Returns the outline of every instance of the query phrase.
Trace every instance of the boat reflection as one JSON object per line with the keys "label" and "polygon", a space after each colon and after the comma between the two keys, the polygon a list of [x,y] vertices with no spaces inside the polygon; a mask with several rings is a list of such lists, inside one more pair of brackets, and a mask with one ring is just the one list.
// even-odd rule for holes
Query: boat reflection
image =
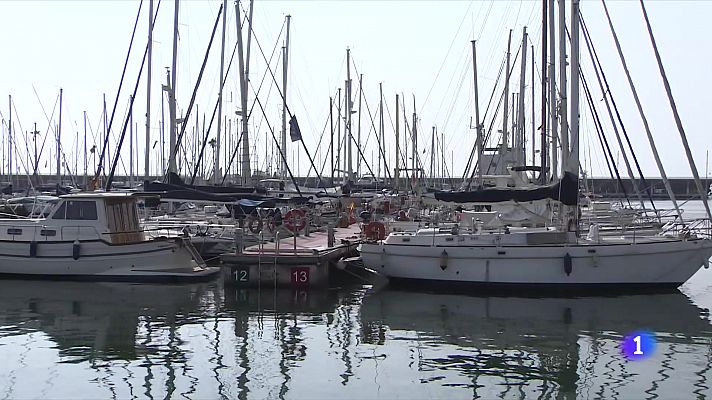
{"label": "boat reflection", "polygon": [[[707,381],[712,375],[712,327],[701,316],[701,311],[680,292],[660,294],[606,297],[551,298],[479,297],[386,290],[367,296],[362,305],[362,340],[391,349],[398,344],[412,349],[415,355],[405,358],[388,352],[383,356],[395,358],[388,363],[394,374],[409,375],[444,388],[468,388],[473,396],[496,397],[586,397],[621,398],[639,397],[688,398],[711,394]],[[656,352],[645,361],[627,362],[618,345],[625,334],[643,329],[653,332],[657,338]]]}

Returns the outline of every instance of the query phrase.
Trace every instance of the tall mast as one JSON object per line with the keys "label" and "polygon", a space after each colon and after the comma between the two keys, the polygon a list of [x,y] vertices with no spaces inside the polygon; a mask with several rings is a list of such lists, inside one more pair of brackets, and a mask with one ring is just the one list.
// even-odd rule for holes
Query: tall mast
{"label": "tall mast", "polygon": [[333,114],[333,99],[334,98],[330,97],[329,117],[330,125],[330,147],[331,181],[330,185],[334,186],[334,167],[335,169],[334,160],[334,137]]}
{"label": "tall mast", "polygon": [[220,83],[219,89],[217,125],[216,144],[214,152],[213,183],[218,184],[222,177],[220,169],[220,156],[221,146],[222,124],[223,93],[224,85],[224,65],[225,47],[227,11],[227,0],[223,0],[223,8],[226,12],[223,14],[222,27],[221,52],[220,59]]}
{"label": "tall mast", "polygon": [[502,134],[503,136],[502,142],[502,146],[500,150],[500,155],[507,151],[508,145],[508,131],[507,127],[509,107],[508,103],[509,89],[510,77],[510,73],[511,39],[512,31],[510,28],[509,34],[507,51],[507,55],[505,77],[504,100],[504,104],[503,111],[504,109]]}
{"label": "tall mast", "polygon": [[61,136],[62,122],[62,106],[63,90],[64,89],[60,88],[59,111],[59,120],[57,132],[57,141],[56,145],[57,149],[56,158],[56,165],[57,179],[58,185],[61,185],[61,140],[62,134]]}
{"label": "tall mast", "polygon": [[579,79],[580,81],[579,68],[580,61],[579,56],[579,26],[580,22],[579,15],[579,0],[572,0],[571,19],[571,104],[570,112],[571,132],[569,158],[567,162],[568,166],[567,170],[578,178],[579,174],[579,99]]}
{"label": "tall mast", "polygon": [[148,27],[148,45],[147,64],[148,62],[147,71],[147,92],[146,115],[146,120],[145,125],[146,129],[145,136],[144,175],[144,180],[148,181],[150,173],[150,159],[149,155],[150,151],[150,139],[151,91],[152,63],[152,47],[153,37],[152,33],[153,29],[153,8],[154,2],[153,0],[149,0]]}
{"label": "tall mast", "polygon": [[177,173],[176,156],[178,152],[176,151],[177,139],[177,126],[176,93],[175,89],[176,85],[177,58],[178,42],[178,30],[179,8],[179,0],[174,0],[174,28],[171,79],[168,89],[169,99],[169,117],[170,121],[169,142],[169,172]]}
{"label": "tall mast", "polygon": [[[363,74],[359,74],[359,104],[358,108],[357,131],[357,148],[361,149],[361,121],[362,107],[363,87],[362,89]],[[361,157],[357,157],[357,165],[356,169],[357,171],[356,175],[361,177]],[[360,153],[363,154],[363,152]]]}
{"label": "tall mast", "polygon": [[[291,15],[286,15],[286,37],[285,46],[282,47],[283,59],[283,69],[282,73],[283,81],[282,115],[282,132],[281,143],[280,145],[286,157],[286,151],[287,141],[286,137],[287,133],[286,125],[287,121],[286,117],[287,107],[286,103],[287,95],[288,64],[288,53],[289,39],[290,23]],[[287,178],[287,166],[282,160],[281,177],[283,178]]]}
{"label": "tall mast", "polygon": [[[128,179],[129,187],[132,187],[133,183],[134,169],[133,171],[134,163],[134,157],[133,159],[134,151],[134,143],[133,110],[133,106],[131,106],[129,110],[129,175]],[[132,105],[133,101],[131,94],[129,97],[129,104]]]}
{"label": "tall mast", "polygon": [[535,66],[534,47],[532,44],[531,49],[532,58],[531,69],[531,111],[532,109],[531,118],[531,131],[532,139],[531,143],[532,163],[533,167],[536,163],[536,156],[535,143],[536,139],[535,120],[535,95],[534,91],[535,81]]}
{"label": "tall mast", "polygon": [[[579,20],[579,0],[572,0],[571,3],[571,76],[571,106],[570,110],[571,132],[571,147],[568,153],[568,157],[564,159],[566,172],[572,174],[578,182],[579,174],[579,156],[578,152],[579,134]],[[563,207],[571,211],[566,214],[567,226],[573,226],[577,231],[578,219],[578,206],[571,207]],[[562,137],[566,137],[566,130],[562,129]],[[568,146],[563,148],[568,150]],[[576,198],[578,204],[578,195]]]}
{"label": "tall mast", "polygon": [[337,95],[337,145],[336,152],[337,156],[336,165],[337,169],[340,170],[338,176],[343,176],[343,171],[339,164],[343,163],[341,154],[342,146],[341,126],[342,116],[341,109],[342,111],[341,94],[341,88],[338,88]]}
{"label": "tall mast", "polygon": [[[547,111],[547,67],[547,51],[548,49],[546,28],[549,24],[547,20],[548,12],[548,0],[542,0],[542,33],[541,74],[542,78],[541,85],[541,123],[540,140],[541,144],[540,149],[540,162],[541,166],[540,183],[546,183],[548,174],[547,157],[547,118],[548,120]],[[532,50],[532,59],[534,64],[534,55]],[[534,80],[531,84],[534,85]]]}
{"label": "tall mast", "polygon": [[549,97],[549,108],[551,136],[550,143],[551,164],[550,177],[558,177],[558,130],[556,80],[556,54],[554,6],[554,0],[548,0],[549,32]]}
{"label": "tall mast", "polygon": [[243,56],[243,44],[241,20],[240,5],[240,0],[235,1],[238,54],[239,75],[240,83],[241,109],[242,133],[242,147],[241,178],[243,186],[247,184],[251,181],[250,150],[248,129],[249,125],[248,122],[247,89],[247,77],[245,73],[245,60]]}
{"label": "tall mast", "polygon": [[400,95],[396,94],[395,131],[395,181],[394,188],[397,193],[399,189],[400,165],[400,159],[399,136],[399,96]]}
{"label": "tall mast", "polygon": [[415,182],[417,182],[417,172],[418,167],[417,160],[417,116],[415,106],[415,98],[413,95],[413,101],[414,107],[413,116],[412,141],[412,159],[411,186],[414,186]]}
{"label": "tall mast", "polygon": [[[560,108],[559,116],[561,120],[560,123],[561,154],[563,171],[567,168],[569,160],[569,131],[567,109],[567,77],[566,64],[567,66],[566,44],[567,40],[565,22],[565,0],[559,0],[559,67],[560,81],[559,85],[560,99]],[[572,76],[578,74],[578,71],[572,70]]]}
{"label": "tall mast", "polygon": [[352,93],[350,71],[350,49],[347,47],[347,70],[346,93],[346,118],[347,116],[345,139],[347,142],[347,181],[354,181],[352,161],[352,146],[353,142],[352,135],[352,107],[353,103],[352,98]]}
{"label": "tall mast", "polygon": [[379,130],[380,144],[381,148],[378,153],[378,177],[382,176],[381,175],[381,153],[383,150],[384,157],[383,162],[385,171],[385,155],[386,157],[385,150],[384,121],[383,112],[383,104],[382,81],[379,85],[379,94],[380,98],[379,111]]}
{"label": "tall mast", "polygon": [[431,142],[431,150],[430,155],[431,153],[430,162],[430,171],[429,175],[431,182],[431,183],[434,187],[435,180],[434,173],[435,150],[435,126],[432,127]]}
{"label": "tall mast", "polygon": [[87,133],[86,129],[87,125],[86,111],[83,112],[84,132],[84,184],[84,188],[86,191],[88,180],[88,165],[87,144],[87,137],[86,133]]}
{"label": "tall mast", "polygon": [[524,130],[525,120],[525,115],[524,98],[526,79],[527,55],[527,36],[526,25],[523,29],[522,48],[522,55],[520,73],[520,84],[517,109],[518,113],[517,126],[517,136],[515,150],[517,163],[520,165],[526,164],[526,158],[524,152],[525,128]]}
{"label": "tall mast", "polygon": [[9,181],[12,185],[12,158],[13,160],[12,153],[12,143],[13,145],[12,136],[12,97],[13,96],[9,95],[9,111],[8,134],[8,174],[10,177]]}
{"label": "tall mast", "polygon": [[[473,58],[474,96],[475,117],[476,137],[477,162],[478,178],[478,186],[482,185],[482,165],[483,143],[482,127],[480,121],[479,106],[478,83],[477,65],[476,46],[476,40],[471,41],[472,46]],[[435,129],[433,126],[433,136]]]}

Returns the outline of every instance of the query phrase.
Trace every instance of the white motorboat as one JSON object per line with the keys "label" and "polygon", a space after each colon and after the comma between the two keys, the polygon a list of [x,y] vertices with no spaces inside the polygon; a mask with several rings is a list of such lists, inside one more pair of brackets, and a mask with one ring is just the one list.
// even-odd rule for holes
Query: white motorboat
{"label": "white motorboat", "polygon": [[58,279],[117,280],[139,281],[188,280],[206,278],[218,272],[218,268],[207,268],[187,237],[171,238],[149,238],[140,228],[135,196],[130,193],[95,192],[74,194],[62,196],[46,218],[21,220],[15,219],[0,219],[0,275]]}

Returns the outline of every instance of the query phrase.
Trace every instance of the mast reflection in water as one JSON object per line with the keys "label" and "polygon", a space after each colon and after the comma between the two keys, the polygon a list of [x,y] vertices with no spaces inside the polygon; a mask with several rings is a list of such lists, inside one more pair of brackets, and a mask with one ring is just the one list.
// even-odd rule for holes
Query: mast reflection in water
{"label": "mast reflection in water", "polygon": [[[674,293],[609,297],[549,298],[482,297],[387,290],[375,291],[362,287],[315,291],[224,289],[221,282],[191,285],[158,285],[24,281],[0,281],[0,396],[7,398],[255,398],[528,398],[532,397],[681,398],[712,396],[709,381],[712,377],[712,331],[706,312],[712,303],[712,275],[706,272],[694,284]],[[619,343],[624,335],[639,328],[654,332],[658,339],[656,353],[643,362],[628,362],[620,352]]]}

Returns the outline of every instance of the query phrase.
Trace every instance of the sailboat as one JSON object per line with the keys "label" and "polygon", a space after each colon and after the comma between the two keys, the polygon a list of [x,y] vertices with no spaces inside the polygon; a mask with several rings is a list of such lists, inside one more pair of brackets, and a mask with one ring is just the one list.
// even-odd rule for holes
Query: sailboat
{"label": "sailboat", "polygon": [[[562,133],[570,132],[571,152],[565,155],[564,171],[558,187],[552,185],[535,189],[511,189],[503,191],[473,192],[445,195],[440,199],[458,202],[482,201],[484,196],[506,196],[525,201],[548,197],[559,202],[560,227],[506,228],[495,231],[486,231],[476,224],[474,230],[465,232],[457,226],[446,228],[431,227],[413,232],[394,232],[383,240],[364,243],[359,248],[364,265],[396,282],[458,284],[481,286],[489,288],[514,287],[572,289],[622,286],[626,288],[677,287],[694,275],[703,265],[707,266],[712,255],[712,239],[707,231],[694,232],[687,229],[681,229],[663,234],[627,237],[599,235],[594,226],[585,238],[579,237],[578,226],[579,218],[578,195],[569,195],[570,188],[577,188],[579,167],[578,156],[579,109],[579,73],[571,73],[570,131],[562,112]],[[571,40],[572,46],[571,71],[579,71],[578,46],[578,0],[572,0],[572,14]],[[565,104],[565,95],[562,99],[562,108]]]}

